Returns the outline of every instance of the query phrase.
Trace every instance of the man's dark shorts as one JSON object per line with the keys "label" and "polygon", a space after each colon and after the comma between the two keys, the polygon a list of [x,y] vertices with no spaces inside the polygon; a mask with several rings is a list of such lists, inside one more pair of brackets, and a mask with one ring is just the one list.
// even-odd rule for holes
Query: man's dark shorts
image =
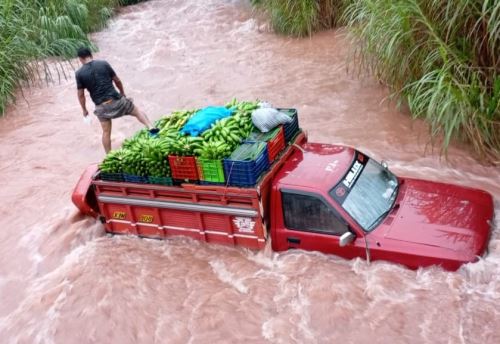
{"label": "man's dark shorts", "polygon": [[102,103],[96,106],[94,113],[98,118],[102,122],[121,117],[125,115],[130,115],[134,109],[134,105],[132,99],[124,97],[119,98],[121,99],[114,100],[114,99],[107,102]]}

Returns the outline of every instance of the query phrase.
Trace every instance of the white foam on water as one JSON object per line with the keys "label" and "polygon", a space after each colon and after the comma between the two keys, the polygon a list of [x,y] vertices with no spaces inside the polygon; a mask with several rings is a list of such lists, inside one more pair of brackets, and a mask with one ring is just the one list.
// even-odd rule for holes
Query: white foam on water
{"label": "white foam on water", "polygon": [[262,324],[261,331],[262,336],[266,339],[271,341],[275,339],[275,333],[273,329],[273,319],[269,319]]}
{"label": "white foam on water", "polygon": [[239,279],[234,276],[234,274],[227,270],[225,263],[219,260],[215,260],[209,262],[209,263],[217,277],[223,282],[228,284],[235,288],[239,292],[243,294],[248,294],[248,287],[243,283],[244,277],[243,279]]}
{"label": "white foam on water", "polygon": [[295,339],[299,341],[304,341],[308,343],[317,343],[316,339],[313,333],[310,329],[310,321],[309,308],[310,304],[309,300],[307,296],[304,292],[301,284],[299,284],[297,290],[297,294],[295,298],[291,301],[291,305],[294,312],[300,319],[298,324],[300,332],[300,338]]}

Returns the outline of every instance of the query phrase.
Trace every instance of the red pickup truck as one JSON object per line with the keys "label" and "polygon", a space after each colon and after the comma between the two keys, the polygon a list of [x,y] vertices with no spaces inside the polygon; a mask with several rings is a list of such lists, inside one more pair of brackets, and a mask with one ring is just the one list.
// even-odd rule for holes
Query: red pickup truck
{"label": "red pickup truck", "polygon": [[99,180],[97,165],[90,166],[83,174],[74,191],[72,199],[81,212],[100,218],[108,233],[134,235],[150,238],[164,239],[171,236],[182,235],[203,241],[261,249],[270,237],[274,251],[293,249],[314,250],[350,259],[357,257],[369,260],[384,260],[402,264],[413,269],[437,264],[448,270],[455,270],[465,263],[473,262],[485,253],[493,221],[494,209],[492,196],[485,191],[459,186],[396,176],[383,164],[352,148],[330,144],[308,143],[305,135],[301,133],[296,137],[295,142],[287,147],[255,187],[249,188],[186,184],[179,186],[164,186]]}

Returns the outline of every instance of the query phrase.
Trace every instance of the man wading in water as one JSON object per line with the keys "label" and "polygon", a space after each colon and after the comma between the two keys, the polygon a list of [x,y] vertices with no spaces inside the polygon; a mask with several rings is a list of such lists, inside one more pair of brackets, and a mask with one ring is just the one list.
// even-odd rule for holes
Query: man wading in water
{"label": "man wading in water", "polygon": [[[83,66],[75,72],[79,101],[83,110],[84,118],[89,115],[86,105],[84,90],[87,89],[95,105],[95,114],[98,118],[102,127],[103,132],[102,137],[102,143],[107,154],[111,149],[111,139],[112,119],[126,115],[130,115],[135,117],[149,129],[151,136],[157,134],[158,129],[153,127],[147,116],[143,113],[133,104],[132,100],[126,97],[122,83],[108,62],[101,60],[94,60],[90,50],[85,47],[78,49],[77,55]],[[119,91],[119,94],[113,85],[113,81]]]}

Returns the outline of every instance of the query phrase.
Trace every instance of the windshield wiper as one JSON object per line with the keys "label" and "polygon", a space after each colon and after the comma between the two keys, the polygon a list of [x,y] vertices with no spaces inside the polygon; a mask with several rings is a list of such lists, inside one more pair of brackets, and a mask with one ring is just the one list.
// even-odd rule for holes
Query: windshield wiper
{"label": "windshield wiper", "polygon": [[368,232],[370,232],[376,224],[377,224],[391,212],[392,208],[392,205],[391,207],[377,217],[367,229]]}
{"label": "windshield wiper", "polygon": [[397,193],[399,189],[399,183],[397,179],[396,180],[396,186],[394,188],[393,192],[391,194],[390,198],[391,198],[395,195],[396,195],[394,199],[394,201],[392,205],[391,204],[391,209],[394,204],[397,197]]}
{"label": "windshield wiper", "polygon": [[395,207],[397,195],[397,192],[399,188],[399,184],[398,182],[390,196],[391,199],[395,194],[394,200],[389,208],[377,217],[371,224],[367,229],[368,232],[370,232],[376,224],[377,224],[391,212]]}

